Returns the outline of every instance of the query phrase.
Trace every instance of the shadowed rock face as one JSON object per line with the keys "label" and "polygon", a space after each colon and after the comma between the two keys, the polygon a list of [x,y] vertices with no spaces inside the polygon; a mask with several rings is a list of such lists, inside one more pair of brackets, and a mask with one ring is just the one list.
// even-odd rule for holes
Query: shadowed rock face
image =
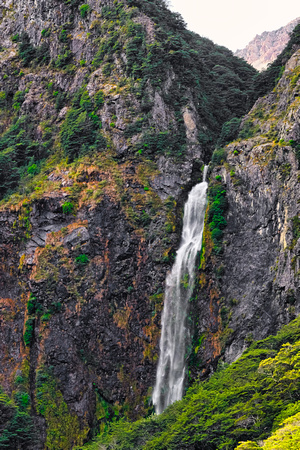
{"label": "shadowed rock face", "polygon": [[200,273],[199,280],[202,287],[198,297],[198,310],[199,318],[198,335],[206,333],[209,337],[199,354],[199,361],[207,361],[202,370],[207,371],[213,351],[229,363],[236,360],[253,340],[258,340],[278,331],[282,325],[287,323],[298,315],[300,306],[299,261],[299,221],[300,211],[299,200],[300,196],[299,183],[299,156],[295,142],[300,143],[299,98],[299,79],[298,75],[300,54],[298,50],[287,63],[283,76],[274,91],[265,97],[258,100],[241,125],[241,136],[246,127],[249,138],[230,143],[226,149],[226,163],[213,169],[211,176],[211,183],[219,178],[225,189],[228,205],[226,216],[227,226],[224,231],[222,249],[217,256],[210,252],[211,237],[206,235],[207,256],[206,268]]}
{"label": "shadowed rock face", "polygon": [[261,71],[267,68],[268,64],[272,63],[281,52],[282,52],[289,40],[291,32],[300,21],[299,17],[286,25],[274,31],[266,31],[261,34],[256,36],[245,48],[236,51],[235,55],[244,59],[250,64],[258,70]]}

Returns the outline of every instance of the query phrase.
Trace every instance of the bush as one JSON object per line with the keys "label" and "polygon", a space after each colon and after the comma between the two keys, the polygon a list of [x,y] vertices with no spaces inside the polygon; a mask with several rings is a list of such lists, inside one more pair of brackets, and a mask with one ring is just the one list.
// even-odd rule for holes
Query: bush
{"label": "bush", "polygon": [[221,182],[218,178],[214,183],[209,186],[208,195],[209,199],[208,216],[208,226],[211,231],[211,235],[214,245],[214,251],[219,252],[221,248],[221,242],[223,235],[223,229],[227,226],[227,222],[224,217],[224,213],[226,212],[228,205],[226,194],[226,190]]}
{"label": "bush", "polygon": [[38,64],[45,64],[49,63],[50,59],[50,54],[48,45],[44,42],[40,47],[34,47],[30,42],[28,34],[24,32],[20,37],[19,52],[19,57],[22,59],[24,66],[29,66],[34,60]]}
{"label": "bush", "polygon": [[97,109],[100,109],[104,104],[104,92],[101,90],[100,90],[95,94],[94,98],[94,102]]}
{"label": "bush", "polygon": [[229,121],[224,123],[221,131],[220,136],[217,142],[217,145],[221,147],[224,146],[232,141],[237,138],[239,129],[241,123],[241,119],[237,117],[233,118]]}
{"label": "bush", "polygon": [[[97,149],[106,148],[106,141],[100,132],[101,122],[95,111],[93,111],[94,106],[93,102],[85,88],[81,88],[74,96],[72,103],[72,108],[67,112],[65,120],[61,127],[60,136],[65,155],[72,161],[79,156],[81,156]],[[101,104],[102,95],[99,91],[96,95],[96,99],[100,105]]]}
{"label": "bush", "polygon": [[74,204],[71,202],[65,202],[62,206],[63,213],[66,214],[72,214],[74,210]]}
{"label": "bush", "polygon": [[69,161],[73,161],[77,157],[78,157],[81,151],[84,146],[89,146],[93,144],[95,140],[93,124],[89,118],[87,111],[83,111],[80,107],[80,109],[73,109],[69,110],[67,114],[64,122],[61,128],[60,134],[62,146],[66,155],[69,157]]}
{"label": "bush", "polygon": [[25,332],[23,337],[25,345],[27,346],[31,346],[34,336],[34,325],[35,319],[31,318],[30,318],[26,321],[25,326]]}
{"label": "bush", "polygon": [[81,255],[77,256],[75,260],[78,265],[87,265],[89,262],[89,257],[85,254],[79,254]]}
{"label": "bush", "polygon": [[66,69],[67,67],[71,62],[73,57],[73,53],[69,49],[65,47],[64,49],[64,53],[58,55],[56,60],[54,63],[55,67],[61,69]]}
{"label": "bush", "polygon": [[38,166],[35,164],[33,164],[27,168],[27,173],[31,175],[36,175],[39,171]]}
{"label": "bush", "polygon": [[87,18],[86,17],[90,9],[90,6],[88,4],[85,4],[81,5],[79,9],[81,17],[83,18]]}
{"label": "bush", "polygon": [[212,163],[215,165],[219,165],[226,161],[226,150],[223,148],[219,149],[215,149],[212,155]]}
{"label": "bush", "polygon": [[18,91],[14,94],[13,101],[13,107],[15,110],[19,110],[21,106],[24,101],[25,97],[25,92],[23,91]]}
{"label": "bush", "polygon": [[[16,188],[21,177],[27,170],[28,165],[32,165],[33,160],[40,161],[47,156],[49,147],[33,140],[34,134],[34,129],[27,116],[22,116],[18,119],[13,121],[13,123],[5,133],[0,138],[0,196],[12,191]],[[15,96],[15,103],[18,104],[22,101],[23,94],[18,92]]]}
{"label": "bush", "polygon": [[0,91],[0,108],[4,108],[6,105],[6,93],[4,91]]}

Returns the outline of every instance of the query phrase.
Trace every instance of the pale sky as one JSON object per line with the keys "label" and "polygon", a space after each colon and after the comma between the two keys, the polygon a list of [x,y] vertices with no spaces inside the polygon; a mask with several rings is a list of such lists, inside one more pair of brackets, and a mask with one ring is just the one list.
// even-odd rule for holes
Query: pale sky
{"label": "pale sky", "polygon": [[261,34],[264,31],[272,31],[277,29],[300,16],[300,0],[190,0],[169,0],[169,4],[172,10],[179,12],[182,16],[187,24],[189,29],[196,32],[201,36],[207,37],[217,44],[222,45],[234,51],[245,47],[257,34]]}

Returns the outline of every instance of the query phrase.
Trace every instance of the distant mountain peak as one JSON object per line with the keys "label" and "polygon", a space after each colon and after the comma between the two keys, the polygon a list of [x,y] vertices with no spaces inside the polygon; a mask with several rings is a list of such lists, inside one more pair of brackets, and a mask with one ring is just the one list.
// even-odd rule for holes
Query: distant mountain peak
{"label": "distant mountain peak", "polygon": [[265,31],[261,34],[256,36],[244,49],[240,49],[235,52],[235,55],[244,59],[259,71],[266,69],[267,66],[275,60],[277,56],[281,53],[289,40],[290,34],[291,32],[300,21],[300,16],[298,18],[292,21],[278,29],[273,31]]}

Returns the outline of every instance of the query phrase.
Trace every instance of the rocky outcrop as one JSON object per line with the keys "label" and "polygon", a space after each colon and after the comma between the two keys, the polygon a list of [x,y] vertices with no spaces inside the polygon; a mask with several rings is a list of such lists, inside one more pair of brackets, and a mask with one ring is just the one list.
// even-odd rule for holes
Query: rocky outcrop
{"label": "rocky outcrop", "polygon": [[256,37],[243,49],[235,51],[235,55],[244,59],[250,64],[258,70],[261,71],[267,68],[267,66],[275,60],[279,54],[283,51],[289,40],[291,32],[300,21],[299,17],[286,25],[274,31],[265,31],[260,35],[256,35]]}
{"label": "rocky outcrop", "polygon": [[193,359],[193,365],[201,365],[205,373],[212,368],[219,357],[229,363],[236,360],[253,340],[259,340],[277,332],[281,326],[288,323],[300,313],[299,251],[299,240],[300,235],[299,178],[300,110],[299,94],[300,90],[299,63],[299,49],[287,63],[282,77],[274,91],[265,97],[258,100],[241,125],[240,139],[227,146],[222,157],[227,161],[213,168],[210,179],[212,193],[216,186],[223,186],[227,201],[227,211],[224,216],[227,224],[223,234],[221,247],[217,248],[211,231],[217,218],[213,218],[206,228],[204,257],[199,275],[200,286],[196,311],[198,323],[195,333],[201,340],[202,349],[197,348],[197,357]]}

